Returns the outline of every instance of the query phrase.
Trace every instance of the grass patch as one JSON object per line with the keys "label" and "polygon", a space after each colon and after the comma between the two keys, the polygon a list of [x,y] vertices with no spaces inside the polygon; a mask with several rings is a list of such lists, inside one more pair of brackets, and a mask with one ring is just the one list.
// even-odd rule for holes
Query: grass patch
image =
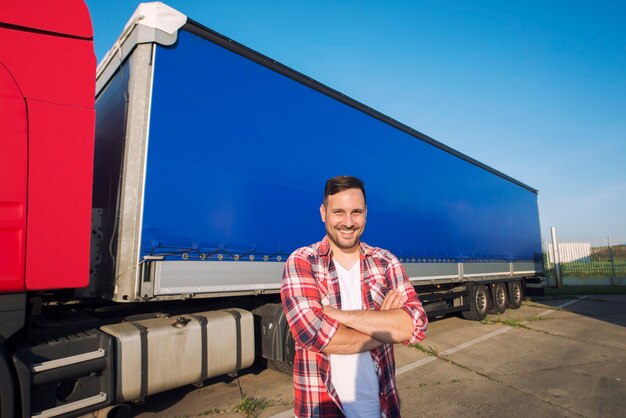
{"label": "grass patch", "polygon": [[626,294],[626,286],[567,286],[560,288],[544,288],[544,292],[546,296],[580,295],[603,295]]}
{"label": "grass patch", "polygon": [[497,319],[492,317],[488,317],[484,319],[481,323],[486,324],[499,324],[507,326],[514,328],[526,330],[545,334],[550,335],[555,335],[550,332],[530,327],[525,323],[535,321],[544,320],[544,318],[535,316],[523,321],[518,320],[504,319]]}
{"label": "grass patch", "polygon": [[438,386],[454,384],[462,383],[462,380],[458,379],[452,379],[447,382],[436,381],[436,382],[431,384],[425,383],[419,383],[417,387],[422,388],[433,386]]}
{"label": "grass patch", "polygon": [[626,259],[616,259],[612,264],[609,258],[603,260],[594,260],[590,262],[585,262],[577,261],[565,263],[561,263],[561,270],[565,276],[591,277],[609,277],[613,275],[620,276],[626,275]]}
{"label": "grass patch", "polygon": [[535,330],[529,327],[524,323],[525,321],[516,320],[512,319],[498,319],[491,317],[487,317],[480,322],[486,325],[491,324],[499,324],[508,326],[514,328],[525,329],[535,331]]}
{"label": "grass patch", "polygon": [[246,418],[250,418],[255,417],[257,413],[271,405],[270,402],[265,399],[259,399],[245,395],[244,395],[239,405],[234,408],[234,411],[244,414]]}
{"label": "grass patch", "polygon": [[425,346],[420,343],[416,343],[418,344],[411,345],[411,347],[423,352],[423,353],[437,357],[439,357],[439,353],[436,347],[429,346]]}
{"label": "grass patch", "polygon": [[530,317],[525,321],[530,322],[543,321],[551,319],[544,316],[533,316],[531,317]]}
{"label": "grass patch", "polygon": [[211,409],[198,413],[197,416],[206,416],[223,413],[224,411],[217,408],[211,408]]}
{"label": "grass patch", "polygon": [[509,326],[515,328],[522,328],[525,326],[522,322],[522,321],[511,319],[498,319],[486,318],[487,322],[490,323],[497,323]]}

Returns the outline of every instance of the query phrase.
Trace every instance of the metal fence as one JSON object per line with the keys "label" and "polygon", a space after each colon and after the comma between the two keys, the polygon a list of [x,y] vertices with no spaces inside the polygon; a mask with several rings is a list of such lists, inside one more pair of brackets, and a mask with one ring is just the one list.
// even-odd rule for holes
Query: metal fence
{"label": "metal fence", "polygon": [[555,277],[555,260],[560,260],[561,277],[608,277],[612,278],[621,277],[626,277],[626,241],[613,242],[609,239],[604,242],[585,242],[567,243],[561,242],[557,243],[556,254],[553,243],[546,241],[544,245],[544,262],[546,273]]}

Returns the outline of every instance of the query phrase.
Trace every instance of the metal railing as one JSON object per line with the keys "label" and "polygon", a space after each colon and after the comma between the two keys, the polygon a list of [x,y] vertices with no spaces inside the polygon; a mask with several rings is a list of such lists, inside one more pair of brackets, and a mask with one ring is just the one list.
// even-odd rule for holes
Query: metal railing
{"label": "metal railing", "polygon": [[556,254],[554,243],[546,241],[543,246],[545,270],[547,274],[556,277],[556,266],[560,265],[560,273],[562,277],[608,277],[612,278],[621,277],[626,277],[626,242],[608,240],[603,242],[559,242],[556,246]]}

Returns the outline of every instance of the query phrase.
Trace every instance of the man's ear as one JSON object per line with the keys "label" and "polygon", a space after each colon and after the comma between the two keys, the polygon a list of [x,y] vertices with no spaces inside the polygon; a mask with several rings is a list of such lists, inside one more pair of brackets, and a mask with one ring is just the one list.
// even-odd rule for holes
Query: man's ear
{"label": "man's ear", "polygon": [[320,214],[322,222],[325,222],[326,213],[326,209],[323,203],[322,205],[321,203],[320,208]]}

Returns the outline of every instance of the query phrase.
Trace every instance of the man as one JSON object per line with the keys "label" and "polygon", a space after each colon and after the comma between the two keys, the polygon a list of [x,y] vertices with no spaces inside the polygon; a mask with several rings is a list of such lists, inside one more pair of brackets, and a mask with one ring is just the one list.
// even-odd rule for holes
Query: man
{"label": "man", "polygon": [[414,344],[423,339],[428,319],[399,260],[386,250],[372,247],[360,241],[366,222],[367,210],[364,183],[355,177],[339,176],[327,180],[320,212],[327,233],[322,241],[296,250],[287,260],[281,286],[281,297],[288,322],[296,344],[294,367],[294,409],[296,417],[400,417],[400,412],[395,379],[394,343]]}

